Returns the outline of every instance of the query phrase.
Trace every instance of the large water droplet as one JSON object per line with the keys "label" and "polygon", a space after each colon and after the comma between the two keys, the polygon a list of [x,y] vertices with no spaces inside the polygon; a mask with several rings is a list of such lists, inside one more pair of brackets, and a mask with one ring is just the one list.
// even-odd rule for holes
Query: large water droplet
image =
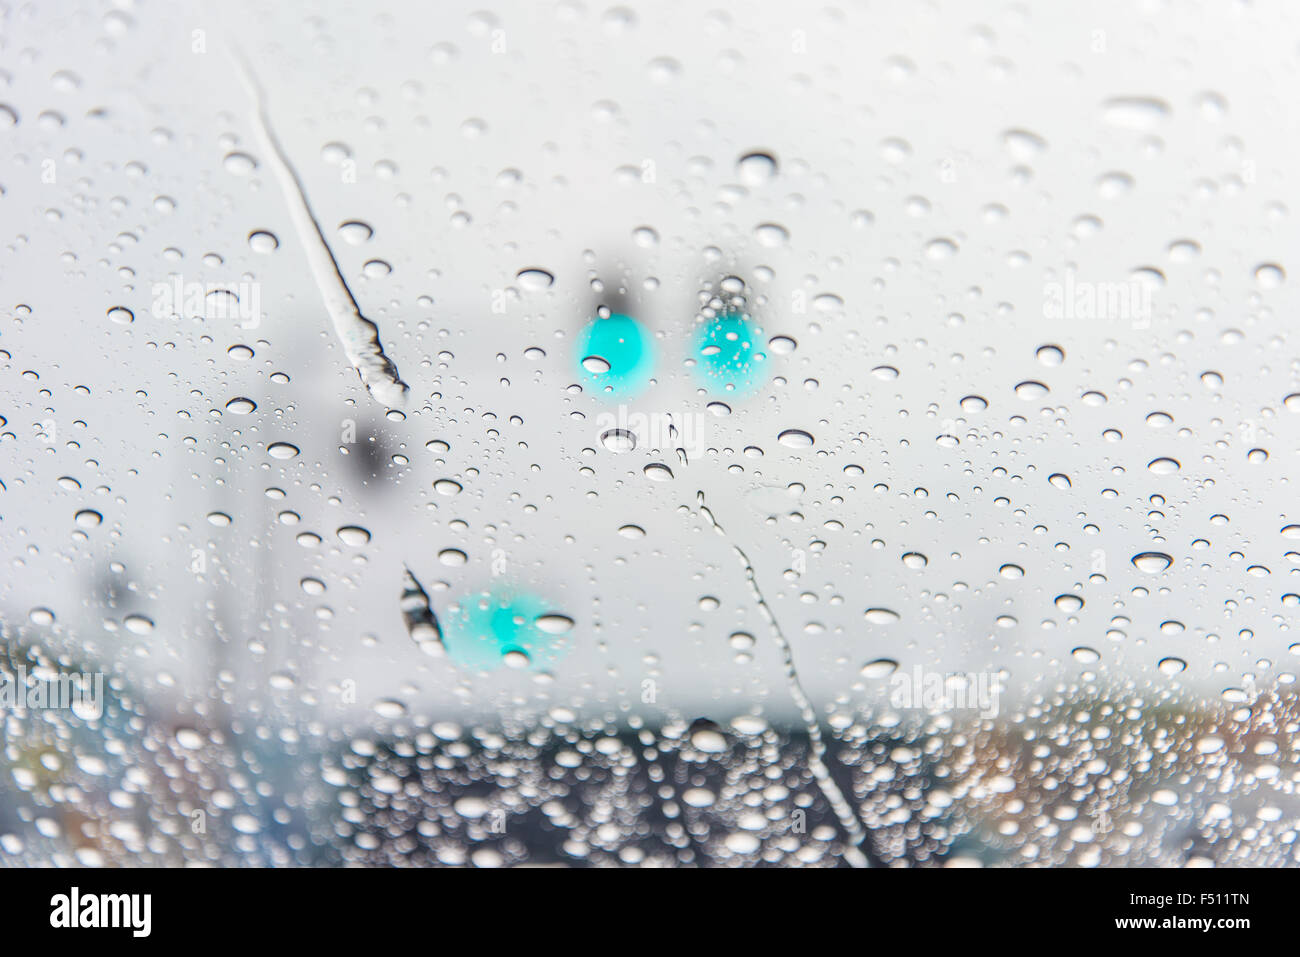
{"label": "large water droplet", "polygon": [[1151,551],[1153,552],[1144,552],[1134,555],[1131,560],[1132,564],[1141,571],[1150,574],[1156,574],[1167,570],[1172,564],[1173,560],[1171,556],[1165,553]]}

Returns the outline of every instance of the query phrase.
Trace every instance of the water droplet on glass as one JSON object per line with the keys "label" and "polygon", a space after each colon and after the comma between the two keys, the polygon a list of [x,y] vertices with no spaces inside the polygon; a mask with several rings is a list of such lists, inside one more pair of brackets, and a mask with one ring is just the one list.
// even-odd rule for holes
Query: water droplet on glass
{"label": "water droplet on glass", "polygon": [[279,245],[278,239],[273,233],[266,231],[255,231],[249,234],[248,241],[250,248],[255,252],[262,254],[267,254],[276,250]]}
{"label": "water droplet on glass", "polygon": [[1255,272],[1255,277],[1261,289],[1274,289],[1282,285],[1285,280],[1285,272],[1280,265],[1268,263],[1258,266]]}
{"label": "water droplet on glass", "polygon": [[754,237],[760,246],[771,248],[783,246],[789,241],[790,236],[788,230],[779,224],[771,223],[761,223],[754,228]]}
{"label": "water droplet on glass", "polygon": [[1173,560],[1171,556],[1165,553],[1157,552],[1142,552],[1132,557],[1131,563],[1140,570],[1149,574],[1156,574],[1167,570],[1172,564]]}
{"label": "water droplet on glass", "polygon": [[373,227],[362,221],[352,220],[341,223],[338,227],[338,234],[350,245],[361,245],[369,241],[373,235]]}
{"label": "water droplet on glass", "polygon": [[516,277],[523,289],[534,292],[548,289],[554,282],[554,275],[548,271],[537,267],[529,267],[518,271]]}
{"label": "water droplet on glass", "polygon": [[896,611],[881,607],[873,607],[866,610],[864,614],[865,619],[872,624],[883,625],[891,624],[896,622],[900,619],[900,615]]}
{"label": "water droplet on glass", "polygon": [[630,452],[636,448],[636,436],[629,430],[615,428],[604,431],[599,438],[602,444],[609,452],[622,453]]}
{"label": "water droplet on glass", "polygon": [[253,157],[243,152],[230,152],[223,158],[223,165],[226,170],[234,175],[241,176],[247,175],[255,169],[257,164]]}
{"label": "water droplet on glass", "polygon": [[1180,658],[1174,657],[1165,657],[1160,660],[1157,666],[1159,671],[1163,674],[1169,676],[1177,675],[1185,670],[1187,666],[1186,661]]}
{"label": "water droplet on glass", "polygon": [[754,151],[741,156],[737,162],[737,172],[741,183],[747,186],[758,186],[775,177],[778,170],[778,162],[772,154],[759,151]]}
{"label": "water droplet on glass", "polygon": [[887,677],[897,670],[898,662],[891,659],[882,658],[867,662],[861,667],[860,672],[863,677],[870,679],[879,679]]}
{"label": "water droplet on glass", "polygon": [[349,525],[338,528],[336,532],[339,539],[345,544],[355,547],[363,546],[369,543],[372,537],[368,530],[359,526]]}

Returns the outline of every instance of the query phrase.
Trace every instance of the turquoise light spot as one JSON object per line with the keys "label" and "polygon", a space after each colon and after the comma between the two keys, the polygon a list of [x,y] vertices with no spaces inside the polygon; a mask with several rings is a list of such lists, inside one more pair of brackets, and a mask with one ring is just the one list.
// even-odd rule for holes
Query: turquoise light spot
{"label": "turquoise light spot", "polygon": [[654,352],[651,337],[635,319],[622,314],[613,314],[607,317],[594,319],[582,332],[578,341],[578,355],[579,373],[585,385],[602,394],[620,398],[635,394],[646,386],[653,372]]}
{"label": "turquoise light spot", "polygon": [[711,393],[737,396],[750,394],[766,382],[768,375],[768,358],[763,349],[763,332],[748,316],[738,312],[727,312],[697,324],[694,336],[693,351],[697,376]]}
{"label": "turquoise light spot", "polygon": [[527,668],[534,670],[548,670],[568,652],[568,644],[562,635],[549,633],[538,626],[538,618],[554,611],[543,601],[532,595],[513,591],[493,590],[466,595],[450,608],[442,623],[444,644],[450,658],[464,668],[474,671],[490,671],[507,664],[507,654],[522,653],[527,659]]}

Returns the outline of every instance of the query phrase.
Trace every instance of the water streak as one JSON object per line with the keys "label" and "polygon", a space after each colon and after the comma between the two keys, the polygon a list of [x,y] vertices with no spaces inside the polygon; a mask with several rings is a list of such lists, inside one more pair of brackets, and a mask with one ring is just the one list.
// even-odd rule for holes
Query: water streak
{"label": "water streak", "polygon": [[399,606],[408,632],[412,639],[424,653],[433,657],[439,657],[444,654],[445,650],[441,628],[427,593],[408,567],[404,568],[403,585]]}
{"label": "water streak", "polygon": [[395,408],[404,404],[408,386],[401,380],[396,366],[384,352],[376,325],[363,315],[346,281],[313,211],[302,182],[272,128],[262,89],[241,52],[232,46],[241,78],[254,104],[254,124],[262,141],[266,157],[280,184],[294,228],[307,257],[314,279],[344,350],[370,395],[386,407]]}
{"label": "water streak", "polygon": [[[731,540],[706,503],[703,490],[697,490],[697,507],[699,512],[732,549],[745,573],[752,596],[780,649],[783,667],[791,696],[800,714],[810,741],[809,764],[818,787],[836,815],[849,840],[844,853],[845,860],[853,867],[869,867],[869,861],[862,848],[867,836],[855,811],[831,775],[825,760],[827,750],[816,713],[800,679],[790,643],[762,592],[755,568],[744,551]],[[678,453],[684,463],[686,458],[684,449],[678,448]]]}

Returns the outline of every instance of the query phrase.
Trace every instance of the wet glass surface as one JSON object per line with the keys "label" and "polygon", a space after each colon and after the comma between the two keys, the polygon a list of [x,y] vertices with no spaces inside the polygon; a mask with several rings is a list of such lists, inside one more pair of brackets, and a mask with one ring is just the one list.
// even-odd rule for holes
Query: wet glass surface
{"label": "wet glass surface", "polygon": [[1206,7],[1193,19],[1123,2],[1034,13],[1018,5],[364,4],[47,3],[8,8],[0,19],[0,614],[3,625],[0,861],[45,864],[838,865],[1292,864],[1299,817],[1295,623],[1300,612],[1300,364],[1295,329],[1299,130],[1286,103],[1300,71],[1296,11],[1284,4]]}

